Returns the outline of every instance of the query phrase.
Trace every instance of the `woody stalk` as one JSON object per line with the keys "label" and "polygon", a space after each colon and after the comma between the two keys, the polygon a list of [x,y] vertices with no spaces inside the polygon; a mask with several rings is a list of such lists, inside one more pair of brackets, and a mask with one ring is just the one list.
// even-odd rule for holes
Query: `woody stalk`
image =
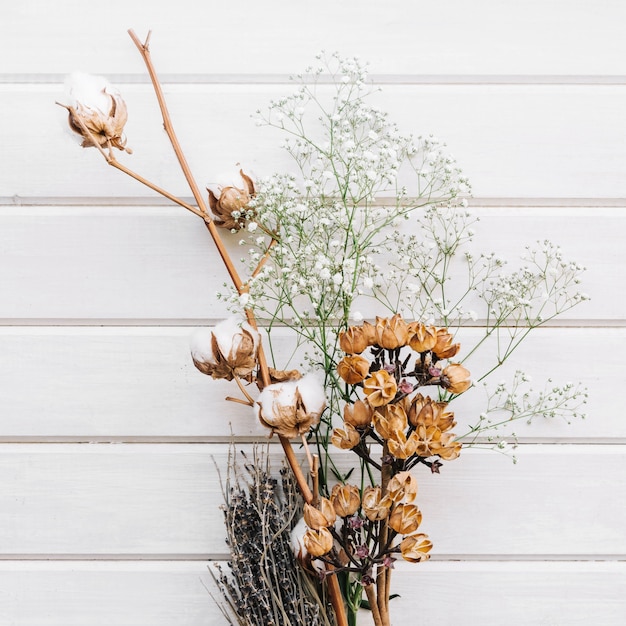
{"label": "woody stalk", "polygon": [[[86,77],[87,93],[83,93],[84,85],[70,93],[70,103],[56,103],[68,110],[68,123],[72,131],[81,137],[83,147],[95,147],[109,165],[119,170],[199,217],[203,220],[231,280],[233,287],[239,295],[247,294],[249,287],[239,275],[224,245],[217,226],[232,226],[213,218],[202,193],[191,171],[172,124],[161,85],[152,61],[150,51],[150,32],[143,43],[132,29],[127,31],[143,59],[150,77],[161,112],[164,128],[195,201],[195,207],[133,171],[115,157],[113,148],[130,153],[123,131],[127,118],[126,105],[117,90],[107,83],[94,77]],[[228,398],[254,407],[254,401],[242,383],[242,378],[253,379],[261,391],[276,382],[283,382],[291,377],[299,377],[298,373],[278,372],[269,368],[258,332],[254,312],[249,308],[244,310],[247,322],[238,334],[239,340],[233,351],[233,345],[224,356],[214,336],[209,339],[209,363],[213,362],[216,355],[220,355],[220,364],[207,365],[207,344],[194,352],[194,361],[200,370],[219,378],[235,379],[246,400]],[[272,433],[276,432],[303,499],[309,505],[315,505],[315,472],[316,460],[307,452],[314,479],[313,491],[301,468],[288,435],[300,434],[306,445],[304,434],[325,408],[318,401],[315,409],[308,410],[299,388],[294,386],[292,419],[295,428],[285,432],[280,428],[272,428]],[[224,189],[219,199],[210,191],[209,202],[219,217],[219,200],[232,212],[232,203],[240,207],[245,206],[254,192],[253,182],[242,173],[246,190],[234,188]],[[346,614],[340,589],[336,577],[330,575],[327,579],[329,595],[338,626],[347,626]],[[253,277],[260,271],[265,261],[266,256],[260,260]],[[202,337],[195,337],[196,345],[202,342]],[[240,363],[242,357],[246,363]]]}

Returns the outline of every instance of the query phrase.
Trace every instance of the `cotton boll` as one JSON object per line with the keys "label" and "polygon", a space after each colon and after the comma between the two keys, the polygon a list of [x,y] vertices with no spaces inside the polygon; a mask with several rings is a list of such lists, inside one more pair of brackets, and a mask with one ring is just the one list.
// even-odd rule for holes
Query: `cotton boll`
{"label": "cotton boll", "polygon": [[195,330],[190,339],[190,350],[193,359],[202,362],[213,362],[214,358],[212,348],[212,341],[213,333],[210,328],[200,328]]}
{"label": "cotton boll", "polygon": [[326,405],[326,398],[324,389],[322,385],[314,374],[306,374],[303,378],[296,382],[297,387],[307,411],[321,414]]}
{"label": "cotton boll", "polygon": [[110,84],[104,77],[80,72],[74,72],[65,80],[65,104],[76,108],[79,103],[88,108],[98,111],[107,115],[111,107],[111,95],[119,95],[119,91]]}
{"label": "cotton boll", "polygon": [[126,147],[126,141],[123,132],[128,116],[126,105],[119,92],[104,77],[75,72],[66,79],[64,102],[58,103],[68,110],[69,114],[66,121],[70,129],[77,135],[82,138],[81,146],[86,147],[116,148],[130,152]]}

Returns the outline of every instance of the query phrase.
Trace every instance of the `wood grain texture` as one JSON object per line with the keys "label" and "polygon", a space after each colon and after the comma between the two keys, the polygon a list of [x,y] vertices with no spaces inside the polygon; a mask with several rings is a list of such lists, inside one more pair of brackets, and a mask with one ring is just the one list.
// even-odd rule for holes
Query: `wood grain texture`
{"label": "wood grain texture", "polygon": [[[626,106],[625,85],[420,85],[390,84],[371,101],[388,113],[404,132],[427,136],[432,133],[444,141],[473,185],[473,193],[479,197],[582,198],[626,198],[626,183],[622,174],[626,166],[626,134],[622,122],[622,112]],[[0,107],[13,113],[0,119],[0,134],[12,158],[6,161],[0,181],[0,197],[27,196],[123,196],[146,195],[145,187],[107,166],[97,151],[81,149],[63,131],[65,111],[53,103],[63,97],[62,85],[28,85],[0,84]],[[271,129],[257,127],[251,116],[258,109],[265,111],[271,100],[293,93],[294,85],[166,85],[165,93],[173,122],[192,169],[201,186],[216,181],[219,174],[239,163],[258,177],[295,168],[289,156],[279,146],[284,136]],[[129,109],[129,120],[125,130],[134,155],[119,157],[127,165],[176,195],[190,195],[164,133],[156,101],[149,85],[128,85],[122,90]],[[320,93],[329,93],[331,86],[321,86]]]}
{"label": "wood grain texture", "polygon": [[[621,626],[626,605],[621,589],[626,585],[626,566],[622,563],[590,562],[439,562],[431,561],[413,566],[401,563],[396,565],[392,586],[401,595],[390,604],[394,623],[407,623],[410,615],[436,615],[438,624],[453,626],[478,623],[488,626],[582,626],[593,623],[609,626]],[[108,626],[114,625],[135,626],[222,626],[226,623],[209,593],[214,591],[207,563],[201,562],[96,562],[32,562],[0,561],[0,613],[8,626]],[[370,626],[369,614],[363,610],[358,623]],[[490,602],[482,601],[487,594]]]}
{"label": "wood grain texture", "polygon": [[[0,318],[18,324],[30,321],[65,323],[93,320],[93,323],[138,320],[155,323],[165,320],[219,320],[228,314],[226,305],[214,297],[228,279],[202,221],[182,209],[163,207],[6,207],[0,208],[0,282],[6,295],[0,301]],[[508,261],[506,271],[521,268],[526,245],[535,246],[546,238],[562,247],[564,260],[573,260],[588,268],[580,288],[592,299],[563,316],[563,320],[610,320],[621,323],[626,317],[626,303],[612,294],[613,286],[626,283],[626,265],[621,240],[626,224],[626,209],[584,207],[565,209],[558,207],[526,207],[502,209],[474,207],[473,212],[482,220],[473,227],[477,234],[469,248],[477,257],[481,252],[495,252]],[[237,261],[247,253],[238,245],[239,237],[226,232],[224,236],[233,257]],[[363,315],[381,314],[371,303],[363,305]],[[459,273],[464,276],[464,264],[460,260]],[[475,308],[479,317],[483,317],[478,303]],[[246,266],[238,265],[243,275]]]}
{"label": "wood grain texture", "polygon": [[23,52],[11,57],[11,63],[3,70],[15,73],[64,73],[78,68],[93,72],[143,72],[141,63],[125,31],[132,26],[140,36],[153,29],[152,49],[161,71],[172,73],[292,73],[302,70],[322,48],[370,59],[375,72],[410,74],[588,74],[624,74],[621,60],[626,53],[620,27],[626,17],[624,5],[617,0],[606,0],[599,5],[588,2],[573,3],[561,0],[546,3],[535,0],[498,4],[483,0],[469,4],[461,0],[440,3],[393,0],[383,6],[373,0],[337,2],[322,0],[311,6],[280,0],[271,0],[261,4],[245,0],[236,4],[200,4],[191,0],[182,0],[174,7],[164,0],[155,0],[148,6],[140,0],[112,0],[96,19],[78,0],[63,0],[52,3],[32,0],[4,6],[0,41],[6,50]]}
{"label": "wood grain texture", "polygon": [[[206,558],[225,554],[222,514],[219,508],[222,499],[216,467],[225,471],[227,449],[225,445],[126,444],[96,445],[40,444],[31,446],[4,444],[0,446],[0,556],[8,560],[29,557],[48,558],[71,556],[78,558]],[[417,473],[420,490],[417,501],[425,517],[420,530],[429,534],[435,546],[433,556],[440,558],[487,555],[496,560],[527,556],[546,558],[625,558],[626,542],[622,529],[626,521],[626,508],[621,497],[610,497],[598,487],[597,467],[611,479],[611,493],[620,494],[626,487],[626,455],[622,446],[603,445],[527,446],[518,449],[518,464],[496,453],[469,449],[456,461],[445,465],[441,475],[431,475],[426,469]],[[336,462],[352,464],[351,455],[338,453]]]}
{"label": "wood grain texture", "polygon": [[[93,440],[185,440],[228,441],[233,434],[242,438],[264,438],[267,434],[248,407],[223,400],[230,395],[240,395],[233,383],[212,380],[195,369],[189,355],[189,338],[194,329],[186,327],[0,327],[0,404],[3,414],[0,441]],[[545,442],[626,440],[626,427],[622,415],[614,409],[613,396],[605,390],[619,388],[624,378],[620,368],[610,368],[602,374],[593,366],[580,367],[585,355],[595,354],[598,345],[611,345],[618,353],[626,349],[626,328],[545,328],[534,332],[506,365],[488,379],[491,390],[502,380],[512,381],[514,370],[521,369],[534,379],[528,386],[538,392],[549,377],[559,386],[569,381],[579,382],[590,390],[585,420],[575,419],[569,425],[564,420],[539,418],[529,426],[522,420],[505,432],[514,431],[522,441],[541,441]],[[480,384],[452,404],[459,423],[454,432],[461,435],[486,407],[487,396]],[[466,363],[476,378],[494,364],[492,351]],[[278,358],[291,355],[291,334],[282,331],[272,342]],[[481,335],[482,330],[466,328],[456,335],[467,351]],[[277,361],[278,367],[297,366],[298,362]],[[581,360],[570,358],[573,347]]]}

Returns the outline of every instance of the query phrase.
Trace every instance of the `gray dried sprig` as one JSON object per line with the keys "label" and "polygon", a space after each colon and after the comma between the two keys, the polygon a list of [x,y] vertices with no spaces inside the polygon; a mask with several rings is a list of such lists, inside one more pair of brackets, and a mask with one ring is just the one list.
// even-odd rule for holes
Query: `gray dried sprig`
{"label": "gray dried sprig", "polygon": [[297,562],[292,549],[290,534],[302,513],[302,501],[291,473],[283,466],[280,481],[272,475],[267,449],[261,450],[255,446],[251,460],[243,451],[237,459],[233,448],[230,453],[226,481],[222,485],[224,500],[223,507],[230,559],[226,566],[217,565],[212,573],[223,599],[220,607],[230,626],[335,626],[334,615],[318,582],[310,577]]}

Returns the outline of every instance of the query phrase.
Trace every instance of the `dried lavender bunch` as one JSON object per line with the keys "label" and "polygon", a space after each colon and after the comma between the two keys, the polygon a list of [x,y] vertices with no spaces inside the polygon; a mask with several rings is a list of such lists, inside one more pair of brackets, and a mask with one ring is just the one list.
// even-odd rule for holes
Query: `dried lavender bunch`
{"label": "dried lavender bunch", "polygon": [[281,468],[281,481],[272,476],[268,453],[255,447],[252,460],[241,451],[241,461],[236,460],[234,450],[229,454],[228,473],[223,489],[224,495],[223,509],[231,558],[226,567],[216,566],[218,574],[214,576],[225,603],[219,606],[230,625],[251,626],[335,626],[333,611],[329,608],[320,585],[301,568],[295,558],[291,541],[291,530],[302,515],[302,502],[292,475],[286,467]]}

